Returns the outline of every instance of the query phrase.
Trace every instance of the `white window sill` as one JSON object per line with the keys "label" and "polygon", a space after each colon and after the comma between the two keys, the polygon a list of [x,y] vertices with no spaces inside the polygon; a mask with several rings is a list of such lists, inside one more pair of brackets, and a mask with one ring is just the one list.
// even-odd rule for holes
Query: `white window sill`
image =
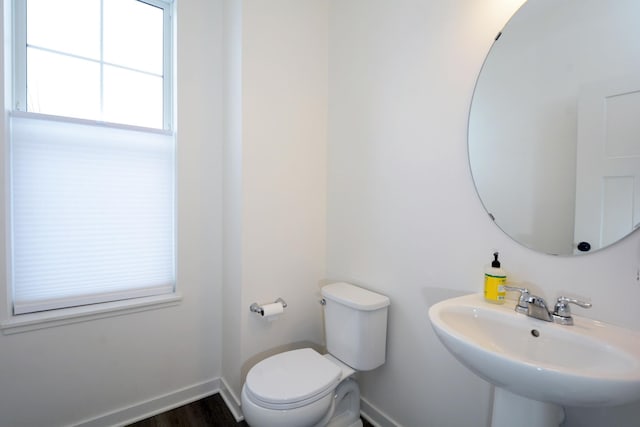
{"label": "white window sill", "polygon": [[6,320],[0,322],[0,329],[4,335],[14,334],[75,323],[116,316],[173,306],[179,304],[182,299],[181,295],[177,293],[119,301],[62,309],[13,316]]}

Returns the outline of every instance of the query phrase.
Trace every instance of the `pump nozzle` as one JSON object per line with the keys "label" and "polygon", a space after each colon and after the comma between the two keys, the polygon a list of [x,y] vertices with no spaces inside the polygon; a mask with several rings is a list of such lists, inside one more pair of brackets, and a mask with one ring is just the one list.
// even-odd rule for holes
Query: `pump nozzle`
{"label": "pump nozzle", "polygon": [[494,252],[494,259],[492,262],[491,266],[495,268],[500,268],[500,263],[498,259],[499,253],[500,252]]}

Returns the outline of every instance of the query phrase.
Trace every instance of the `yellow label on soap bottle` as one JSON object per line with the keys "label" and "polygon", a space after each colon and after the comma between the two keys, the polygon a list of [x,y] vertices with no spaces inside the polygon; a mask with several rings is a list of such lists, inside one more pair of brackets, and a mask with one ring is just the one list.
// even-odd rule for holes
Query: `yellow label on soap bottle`
{"label": "yellow label on soap bottle", "polygon": [[501,304],[505,302],[505,293],[504,285],[506,281],[506,276],[497,276],[486,273],[485,275],[484,292],[484,298],[489,302]]}

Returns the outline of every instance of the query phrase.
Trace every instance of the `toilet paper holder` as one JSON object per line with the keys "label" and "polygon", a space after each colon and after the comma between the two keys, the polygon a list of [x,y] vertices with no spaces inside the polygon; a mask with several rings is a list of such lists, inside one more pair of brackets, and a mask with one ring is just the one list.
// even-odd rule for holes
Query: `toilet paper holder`
{"label": "toilet paper holder", "polygon": [[[250,306],[250,311],[262,315],[260,316],[264,316],[264,310],[262,306],[257,303],[252,303]],[[273,302],[276,303],[281,303],[283,308],[287,308],[287,304],[282,298],[278,298]]]}

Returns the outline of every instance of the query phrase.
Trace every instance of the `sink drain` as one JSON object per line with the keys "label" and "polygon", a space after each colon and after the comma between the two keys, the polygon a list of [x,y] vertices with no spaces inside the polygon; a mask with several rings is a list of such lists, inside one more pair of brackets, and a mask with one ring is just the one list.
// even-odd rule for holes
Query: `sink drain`
{"label": "sink drain", "polygon": [[532,329],[531,331],[531,335],[535,337],[539,337],[540,336],[540,332],[536,329]]}

